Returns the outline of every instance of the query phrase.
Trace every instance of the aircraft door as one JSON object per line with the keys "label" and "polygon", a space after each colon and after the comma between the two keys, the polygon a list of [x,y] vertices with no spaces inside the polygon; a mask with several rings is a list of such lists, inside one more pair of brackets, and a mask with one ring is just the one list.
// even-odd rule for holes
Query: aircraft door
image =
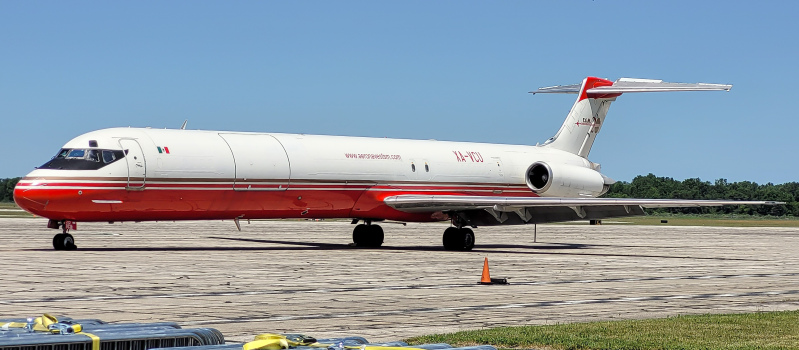
{"label": "aircraft door", "polygon": [[119,142],[122,148],[126,154],[125,158],[127,162],[128,170],[127,184],[126,189],[131,190],[139,190],[144,189],[146,178],[146,163],[143,151],[139,143],[134,139],[120,139]]}
{"label": "aircraft door", "polygon": [[259,134],[249,134],[219,133],[229,146],[234,158],[235,170],[234,190],[243,191],[284,191],[288,188],[290,181],[290,169],[288,157],[281,143],[271,135]]}
{"label": "aircraft door", "polygon": [[504,180],[504,174],[502,168],[502,161],[500,157],[491,157],[491,161],[496,164],[490,164],[493,169],[492,171],[499,180]]}

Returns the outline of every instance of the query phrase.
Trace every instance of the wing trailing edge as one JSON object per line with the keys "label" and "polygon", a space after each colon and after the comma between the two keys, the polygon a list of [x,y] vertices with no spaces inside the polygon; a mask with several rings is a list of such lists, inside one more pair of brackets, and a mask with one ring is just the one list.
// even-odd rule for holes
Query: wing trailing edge
{"label": "wing trailing edge", "polygon": [[784,204],[783,202],[765,201],[698,200],[664,199],[593,198],[520,197],[461,196],[451,195],[398,195],[385,198],[384,202],[389,206],[400,211],[412,213],[428,213],[445,212],[452,218],[472,226],[517,225],[584,220],[598,220],[602,219],[645,215],[643,208],[692,207],[735,205],[771,205]]}
{"label": "wing trailing edge", "polygon": [[785,204],[784,202],[768,201],[703,200],[663,199],[600,198],[566,198],[544,197],[504,197],[482,196],[430,195],[398,195],[385,198],[384,202],[391,207],[400,211],[413,212],[446,211],[481,210],[487,209],[511,212],[521,209],[532,209],[552,207],[592,207],[615,206],[638,206],[645,208],[709,207],[731,205],[774,205]]}

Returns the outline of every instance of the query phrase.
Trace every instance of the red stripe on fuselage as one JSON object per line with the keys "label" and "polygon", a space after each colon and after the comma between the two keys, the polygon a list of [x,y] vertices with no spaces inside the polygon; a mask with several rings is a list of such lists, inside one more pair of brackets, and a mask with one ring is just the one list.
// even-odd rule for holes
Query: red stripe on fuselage
{"label": "red stripe on fuselage", "polygon": [[90,221],[144,221],[167,220],[230,219],[237,217],[251,219],[284,218],[368,218],[423,222],[436,220],[430,217],[430,213],[405,213],[384,205],[383,199],[389,196],[405,194],[492,196],[535,196],[526,187],[517,185],[493,184],[467,184],[406,183],[370,185],[362,182],[354,184],[325,181],[298,180],[296,184],[292,182],[287,190],[279,184],[257,184],[258,180],[234,185],[232,180],[190,183],[190,179],[154,179],[142,189],[125,190],[126,181],[76,181],[72,179],[62,182],[57,178],[32,180],[22,179],[15,190],[15,199],[20,207],[36,215],[57,220]]}

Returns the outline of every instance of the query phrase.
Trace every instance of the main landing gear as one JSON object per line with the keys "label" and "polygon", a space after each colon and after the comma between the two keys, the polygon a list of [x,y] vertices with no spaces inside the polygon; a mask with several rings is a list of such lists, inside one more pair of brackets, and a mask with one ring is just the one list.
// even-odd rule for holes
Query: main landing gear
{"label": "main landing gear", "polygon": [[452,227],[447,228],[444,232],[443,237],[443,245],[445,250],[458,251],[471,251],[475,245],[475,235],[473,230],[467,226],[475,228],[478,226],[473,225],[468,216],[464,215],[461,213],[450,213]]}
{"label": "main landing gear", "polygon": [[443,234],[443,245],[445,250],[468,251],[472,250],[475,244],[475,236],[472,229],[465,227],[457,228],[459,227],[448,227]]}
{"label": "main landing gear", "polygon": [[[445,250],[458,251],[471,251],[475,245],[475,235],[473,229],[466,227],[462,227],[462,222],[453,220],[453,224],[461,224],[456,226],[447,228],[444,232],[443,237],[443,245]],[[365,224],[358,224],[353,231],[353,241],[356,247],[378,247],[382,246],[384,238],[384,231],[379,225],[373,224],[371,220],[364,220]],[[361,219],[354,219],[352,223],[357,224]]]}
{"label": "main landing gear", "polygon": [[55,229],[62,228],[63,232],[59,234],[56,234],[53,238],[53,246],[55,250],[74,250],[78,248],[75,244],[74,237],[68,233],[69,228],[65,221],[57,221],[51,220],[48,223],[48,228],[53,228]]}
{"label": "main landing gear", "polygon": [[[378,225],[373,225],[370,220],[365,220],[366,224],[358,224],[353,231],[353,241],[356,246],[363,247],[379,247],[383,244],[384,238],[384,230]],[[358,220],[354,220],[353,223],[357,223]]]}

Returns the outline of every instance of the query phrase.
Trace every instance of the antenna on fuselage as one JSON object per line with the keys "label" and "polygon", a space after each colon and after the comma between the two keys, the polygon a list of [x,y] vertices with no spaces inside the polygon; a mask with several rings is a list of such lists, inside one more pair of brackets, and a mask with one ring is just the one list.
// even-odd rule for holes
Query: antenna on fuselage
{"label": "antenna on fuselage", "polygon": [[188,119],[184,120],[184,121],[180,129],[182,130],[186,130],[185,129],[187,125]]}

